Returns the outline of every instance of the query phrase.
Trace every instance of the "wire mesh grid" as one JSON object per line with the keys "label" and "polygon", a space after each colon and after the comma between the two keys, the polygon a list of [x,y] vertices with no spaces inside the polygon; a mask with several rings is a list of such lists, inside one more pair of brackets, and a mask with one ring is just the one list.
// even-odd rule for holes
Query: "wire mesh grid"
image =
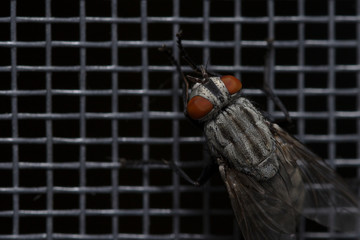
{"label": "wire mesh grid", "polygon": [[[179,77],[164,55],[156,49],[164,44],[172,48],[176,56],[175,35],[181,27],[184,33],[184,44],[196,62],[207,65],[209,70],[221,73],[230,73],[242,79],[246,94],[273,118],[281,122],[283,115],[256,87],[264,80],[264,60],[269,38],[273,41],[273,51],[270,57],[269,82],[274,91],[284,102],[294,121],[289,130],[337,169],[340,174],[356,183],[359,178],[360,104],[360,0],[230,0],[226,1],[214,0],[77,0],[0,1],[0,143],[0,239],[240,239],[240,233],[234,220],[228,197],[220,178],[216,176],[203,188],[192,187],[162,164],[126,164],[132,161],[173,160],[194,176],[198,175],[204,162],[209,159],[201,132],[186,121],[182,113]],[[299,229],[299,239],[357,239],[355,234],[335,232],[302,219]]]}

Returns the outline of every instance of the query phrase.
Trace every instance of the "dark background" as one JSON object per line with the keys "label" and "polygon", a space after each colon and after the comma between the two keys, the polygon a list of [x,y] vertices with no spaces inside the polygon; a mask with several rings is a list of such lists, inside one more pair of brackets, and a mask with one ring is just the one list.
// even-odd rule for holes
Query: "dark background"
{"label": "dark background", "polygon": [[[111,113],[112,71],[105,68],[112,64],[111,33],[111,0],[91,0],[85,2],[85,14],[88,18],[84,39],[90,45],[77,46],[82,30],[79,23],[80,9],[79,0],[51,0],[51,16],[55,19],[51,24],[51,60],[46,57],[46,21],[40,19],[46,16],[45,0],[17,0],[16,5],[16,41],[11,36],[11,1],[0,1],[0,151],[2,155],[0,162],[0,239],[7,239],[6,234],[13,234],[14,222],[19,224],[18,234],[39,234],[47,232],[47,223],[53,222],[53,233],[65,234],[54,238],[60,239],[67,234],[75,234],[73,239],[83,239],[84,234],[113,234],[113,216],[117,216],[118,231],[121,239],[127,239],[126,233],[143,235],[146,228],[149,235],[181,233],[190,240],[193,236],[209,238],[206,234],[224,239],[239,235],[225,189],[218,175],[213,178],[209,187],[194,188],[161,164],[150,166],[139,165],[122,168],[113,164],[111,138],[113,133],[111,117],[87,117],[84,125],[79,116],[84,98],[86,113]],[[319,155],[334,165],[335,158],[339,174],[355,181],[358,167],[359,112],[358,69],[350,70],[359,63],[359,46],[346,42],[359,43],[359,24],[350,18],[358,15],[356,0],[334,0],[334,15],[348,17],[347,21],[328,22],[332,0],[304,1],[304,16],[308,21],[275,22],[275,42],[294,42],[287,47],[275,47],[274,65],[279,66],[298,66],[298,41],[301,36],[306,41],[315,40],[327,42],[332,34],[338,45],[331,50],[328,44],[313,45],[304,49],[304,65],[311,68],[303,73],[301,83],[298,71],[275,71],[273,87],[293,117],[293,124],[283,121],[283,115],[258,89],[264,78],[263,69],[266,52],[265,40],[269,38],[268,22],[256,21],[268,15],[268,1],[246,0],[241,2],[241,17],[254,18],[253,22],[241,24],[241,66],[245,66],[244,70],[228,71],[226,67],[233,66],[236,53],[232,47],[219,47],[221,43],[234,41],[234,22],[218,21],[209,24],[210,32],[208,37],[214,47],[198,45],[196,41],[204,41],[202,17],[206,6],[210,6],[210,17],[234,17],[234,1],[220,1],[180,0],[180,17],[193,18],[195,22],[175,21],[164,19],[173,15],[173,0],[147,0],[147,20],[141,25],[141,0],[120,0],[118,4],[117,14],[121,21],[117,24],[118,48],[118,65],[117,78],[118,89],[123,90],[118,96],[118,112],[130,115],[118,119],[118,157],[130,161],[173,159],[179,150],[177,159],[182,161],[185,168],[194,177],[200,173],[202,164],[209,157],[201,139],[201,132],[182,117],[181,95],[176,106],[174,68],[162,68],[170,65],[168,59],[156,49],[163,43],[173,44],[176,23],[184,31],[185,44],[195,62],[206,65],[222,74],[234,74],[241,78],[247,95],[284,127],[304,141]],[[52,137],[61,140],[51,143],[52,157],[49,163],[46,123],[49,119],[46,115],[46,90],[48,86],[45,80],[51,71],[51,114],[63,117],[52,118]],[[274,2],[274,17],[299,16],[298,1],[278,0]],[[15,140],[12,118],[12,100],[14,96],[12,78],[17,81],[18,135],[23,141]],[[81,49],[85,49],[86,81],[85,90],[95,90],[84,95],[75,92],[81,88]],[[144,100],[149,101],[148,110],[154,113],[148,121],[150,141],[144,141]],[[324,228],[303,220],[303,232],[328,232]],[[53,189],[52,209],[59,211],[52,216],[48,211],[49,180]],[[76,143],[84,126],[86,138],[100,140],[94,143]],[[118,212],[113,209],[114,194],[110,190],[114,182],[119,186],[117,194]],[[335,72],[333,81],[328,80],[332,64],[336,66],[351,66]],[[13,168],[14,150],[18,147],[20,165],[18,169]],[[149,95],[139,93],[144,87],[144,73],[148,78]],[[18,195],[19,204],[14,203],[16,181],[23,191]],[[150,71],[142,69],[144,48]],[[81,154],[86,157],[87,166],[81,167],[79,163]],[[20,211],[20,218],[13,217],[17,205]],[[20,68],[14,73],[10,72],[12,63]],[[86,210],[84,221],[80,219],[80,209]],[[245,41],[259,42],[259,46],[247,45]],[[300,22],[304,28],[304,36],[299,35]],[[307,92],[293,92],[301,85]],[[43,68],[48,63],[55,68],[50,71]],[[142,33],[142,28],[147,29],[147,40]],[[79,185],[85,189],[85,193],[78,190]],[[116,182],[112,177],[115,170],[117,178]],[[175,109],[177,114],[169,115]],[[332,118],[332,112],[339,112]],[[178,134],[180,138],[171,139]]]}

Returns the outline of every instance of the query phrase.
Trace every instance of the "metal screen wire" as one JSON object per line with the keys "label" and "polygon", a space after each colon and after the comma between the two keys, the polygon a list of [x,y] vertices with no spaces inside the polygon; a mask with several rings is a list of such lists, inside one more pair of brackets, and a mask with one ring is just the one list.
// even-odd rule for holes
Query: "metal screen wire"
{"label": "metal screen wire", "polygon": [[[184,45],[195,62],[206,65],[210,71],[234,75],[242,80],[245,94],[272,118],[286,128],[331,165],[345,178],[356,192],[359,178],[360,120],[360,0],[120,0],[36,0],[2,0],[0,7],[0,239],[240,239],[240,234],[223,183],[217,174],[205,187],[194,188],[161,163],[162,159],[174,161],[196,179],[202,167],[210,158],[201,132],[184,118],[181,94],[181,80],[166,56],[157,50],[165,43],[178,56],[174,37],[181,28],[184,34]],[[299,239],[357,239],[354,233],[338,233],[302,218],[299,228]],[[283,114],[259,89],[264,79],[265,54],[270,41],[273,45],[269,58],[269,84],[286,106],[293,120],[292,125],[285,122]],[[184,71],[189,72],[190,68],[185,66]],[[143,164],[150,161],[156,164]]]}

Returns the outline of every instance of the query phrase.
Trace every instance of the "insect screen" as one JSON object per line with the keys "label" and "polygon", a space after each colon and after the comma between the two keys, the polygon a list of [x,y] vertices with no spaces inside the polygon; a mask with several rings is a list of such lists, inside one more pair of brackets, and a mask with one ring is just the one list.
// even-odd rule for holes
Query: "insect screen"
{"label": "insect screen", "polygon": [[[179,239],[239,239],[241,235],[236,223],[225,188],[217,173],[205,187],[193,187],[163,164],[162,160],[174,161],[194,178],[200,174],[202,166],[210,159],[201,131],[184,118],[181,93],[181,79],[165,54],[157,51],[164,43],[179,57],[175,42],[177,31],[183,30],[184,45],[195,62],[206,66],[209,71],[234,75],[242,80],[245,94],[253,102],[325,160],[355,188],[359,179],[360,149],[360,0],[104,0],[1,0],[0,8],[0,239]],[[336,232],[302,218],[299,228],[299,239],[356,239],[354,234]],[[283,113],[259,90],[266,77],[269,85],[284,103],[292,118],[292,123],[285,122]],[[264,69],[267,55],[268,65],[266,75]],[[191,68],[184,66],[185,73]]]}

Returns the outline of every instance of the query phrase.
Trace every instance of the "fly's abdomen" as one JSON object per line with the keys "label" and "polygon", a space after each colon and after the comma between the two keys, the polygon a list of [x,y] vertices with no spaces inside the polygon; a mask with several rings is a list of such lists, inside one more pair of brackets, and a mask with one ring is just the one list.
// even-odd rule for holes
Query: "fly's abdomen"
{"label": "fly's abdomen", "polygon": [[276,174],[278,167],[278,163],[274,151],[274,141],[267,123],[259,111],[252,105],[250,101],[244,98],[239,98],[238,100],[225,108],[213,119],[205,123],[204,132],[207,138],[211,150],[215,156],[219,155],[228,160],[230,165],[245,173],[253,176],[259,180],[263,180],[271,178]]}

